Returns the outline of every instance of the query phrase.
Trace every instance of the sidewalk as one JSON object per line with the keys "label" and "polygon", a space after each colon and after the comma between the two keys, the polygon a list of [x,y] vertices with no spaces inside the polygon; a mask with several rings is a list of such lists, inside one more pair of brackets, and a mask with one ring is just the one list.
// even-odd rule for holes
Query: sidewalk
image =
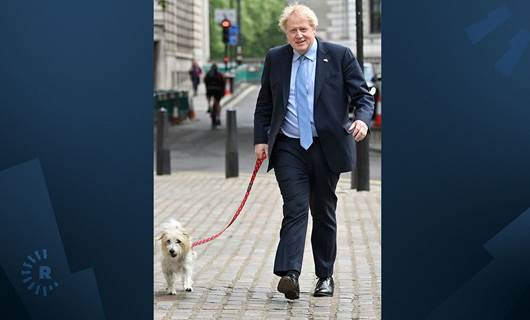
{"label": "sidewalk", "polygon": [[[206,97],[206,91],[203,83],[202,82],[198,89],[197,96],[193,96],[191,88],[189,91],[191,98],[191,103],[195,112],[197,117],[195,120],[191,120],[187,119],[182,123],[178,125],[180,126],[198,122],[199,121],[205,121],[209,125],[211,124],[210,119],[210,114],[205,112],[208,108]],[[222,112],[224,112],[224,107],[228,105],[251,85],[244,82],[233,94],[225,96],[221,99]]]}
{"label": "sidewalk", "polygon": [[[349,180],[343,175],[337,188],[338,251],[335,273],[336,292],[333,298],[313,298],[311,293],[316,282],[308,231],[302,274],[300,278],[301,290],[300,300],[290,302],[275,290],[279,278],[271,274],[282,214],[282,202],[273,173],[266,174],[263,167],[256,179],[253,189],[241,216],[220,238],[195,248],[197,255],[195,263],[194,292],[188,293],[180,290],[176,296],[167,296],[163,291],[165,284],[160,268],[160,253],[155,250],[154,281],[154,319],[247,319],[251,317],[262,319],[381,319],[381,282],[380,187],[374,185],[371,192],[356,192],[349,189]],[[155,177],[155,207],[154,228],[157,235],[161,223],[170,218],[177,218],[191,234],[194,239],[201,239],[220,231],[233,215],[245,192],[249,176],[227,179],[220,173],[184,172],[162,177]]]}
{"label": "sidewalk", "polygon": [[227,136],[226,123],[226,109],[231,108],[237,111],[237,136],[239,148],[239,170],[241,174],[252,171],[255,161],[253,139],[253,114],[257,93],[259,88],[255,86],[250,86],[240,91],[240,97],[222,98],[221,125],[215,130],[211,130],[211,123],[210,114],[206,112],[207,106],[205,95],[200,93],[193,100],[197,118],[194,122],[189,120],[169,128],[168,142],[171,152],[171,160],[172,172],[183,171],[192,171],[225,172],[225,148]]}
{"label": "sidewalk", "polygon": [[[194,266],[194,292],[188,293],[179,288],[177,296],[169,296],[164,293],[165,281],[161,272],[159,248],[154,251],[154,319],[381,319],[381,230],[380,207],[381,189],[379,180],[371,180],[371,192],[357,192],[350,189],[350,174],[342,174],[337,190],[338,249],[334,275],[336,290],[333,298],[315,298],[311,296],[316,281],[310,242],[310,230],[307,235],[302,273],[300,278],[301,292],[300,300],[288,301],[276,289],[279,278],[272,274],[274,258],[282,217],[282,201],[273,172],[267,173],[263,166],[256,178],[251,194],[238,220],[218,239],[195,248],[197,256]],[[170,144],[172,152],[172,174],[168,176],[155,176],[154,232],[159,233],[161,223],[172,217],[179,220],[195,240],[205,238],[223,229],[229,221],[242,200],[254,165],[252,141],[252,115],[258,88],[249,88],[247,98],[244,94],[231,106],[237,110],[240,169],[238,178],[224,179],[224,157],[225,121],[218,131],[211,131],[204,95],[200,93],[193,101],[199,120],[185,122],[170,129]]]}

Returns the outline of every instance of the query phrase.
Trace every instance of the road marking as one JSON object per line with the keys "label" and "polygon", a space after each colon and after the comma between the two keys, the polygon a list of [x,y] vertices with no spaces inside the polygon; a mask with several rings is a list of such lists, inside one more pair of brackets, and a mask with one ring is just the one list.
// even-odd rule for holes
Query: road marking
{"label": "road marking", "polygon": [[231,100],[225,105],[224,104],[223,108],[227,108],[230,110],[234,109],[237,104],[243,99],[253,90],[256,88],[256,85],[249,85],[248,87],[235,98]]}

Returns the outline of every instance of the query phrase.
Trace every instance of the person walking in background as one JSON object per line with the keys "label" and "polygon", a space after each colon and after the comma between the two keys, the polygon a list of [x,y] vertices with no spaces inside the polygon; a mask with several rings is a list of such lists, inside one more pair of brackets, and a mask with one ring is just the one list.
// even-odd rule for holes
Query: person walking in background
{"label": "person walking in background", "polygon": [[202,74],[202,70],[196,61],[197,60],[192,60],[192,65],[189,71],[191,82],[192,80],[193,92],[194,96],[197,96],[197,92],[200,81]]}
{"label": "person walking in background", "polygon": [[[214,63],[206,75],[204,80],[206,88],[206,94],[208,102],[208,109],[211,115],[212,121],[212,129],[221,124],[220,121],[220,108],[221,110],[220,101],[224,95],[225,85],[225,79],[223,75],[219,72],[216,64]],[[211,102],[213,97],[213,104]]]}
{"label": "person walking in background", "polygon": [[[298,279],[301,271],[308,219],[309,207],[313,220],[311,239],[316,275],[318,279],[313,295],[317,297],[334,295],[333,271],[337,248],[336,237],[336,213],[337,198],[335,192],[340,173],[351,171],[354,166],[355,141],[361,141],[366,137],[374,108],[374,101],[368,90],[362,71],[351,50],[340,45],[325,42],[316,37],[317,18],[314,12],[307,6],[295,4],[285,8],[279,20],[279,25],[286,35],[288,44],[270,49],[266,55],[259,94],[257,99],[254,116],[254,138],[256,159],[269,158],[268,171],[273,167],[283,200],[283,217],[273,271],[279,277],[278,290],[288,299],[299,299]],[[348,106],[349,98],[356,105],[354,122],[349,121]]]}

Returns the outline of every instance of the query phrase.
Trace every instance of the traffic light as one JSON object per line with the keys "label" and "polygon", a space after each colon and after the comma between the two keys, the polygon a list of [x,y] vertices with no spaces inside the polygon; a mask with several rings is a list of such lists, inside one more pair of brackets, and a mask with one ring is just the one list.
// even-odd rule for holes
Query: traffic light
{"label": "traffic light", "polygon": [[226,18],[224,19],[223,19],[221,23],[221,27],[223,28],[223,41],[225,44],[229,42],[229,32],[231,25],[231,21]]}

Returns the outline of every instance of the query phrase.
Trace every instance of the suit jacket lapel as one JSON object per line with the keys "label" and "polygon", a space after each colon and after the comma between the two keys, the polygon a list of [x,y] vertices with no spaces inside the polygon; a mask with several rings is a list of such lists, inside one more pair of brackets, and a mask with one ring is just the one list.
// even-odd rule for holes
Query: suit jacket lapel
{"label": "suit jacket lapel", "polygon": [[317,101],[322,88],[330,70],[329,58],[326,47],[325,48],[325,43],[317,39],[318,43],[318,46],[316,62],[316,68],[314,96],[314,107],[316,107]]}
{"label": "suit jacket lapel", "polygon": [[291,77],[292,60],[293,56],[293,51],[292,47],[288,44],[287,44],[285,52],[286,58],[281,60],[284,64],[285,65],[281,66],[283,70],[282,69],[283,74],[281,78],[281,79],[285,79],[282,84],[283,102],[283,107],[286,107],[288,103]]}

